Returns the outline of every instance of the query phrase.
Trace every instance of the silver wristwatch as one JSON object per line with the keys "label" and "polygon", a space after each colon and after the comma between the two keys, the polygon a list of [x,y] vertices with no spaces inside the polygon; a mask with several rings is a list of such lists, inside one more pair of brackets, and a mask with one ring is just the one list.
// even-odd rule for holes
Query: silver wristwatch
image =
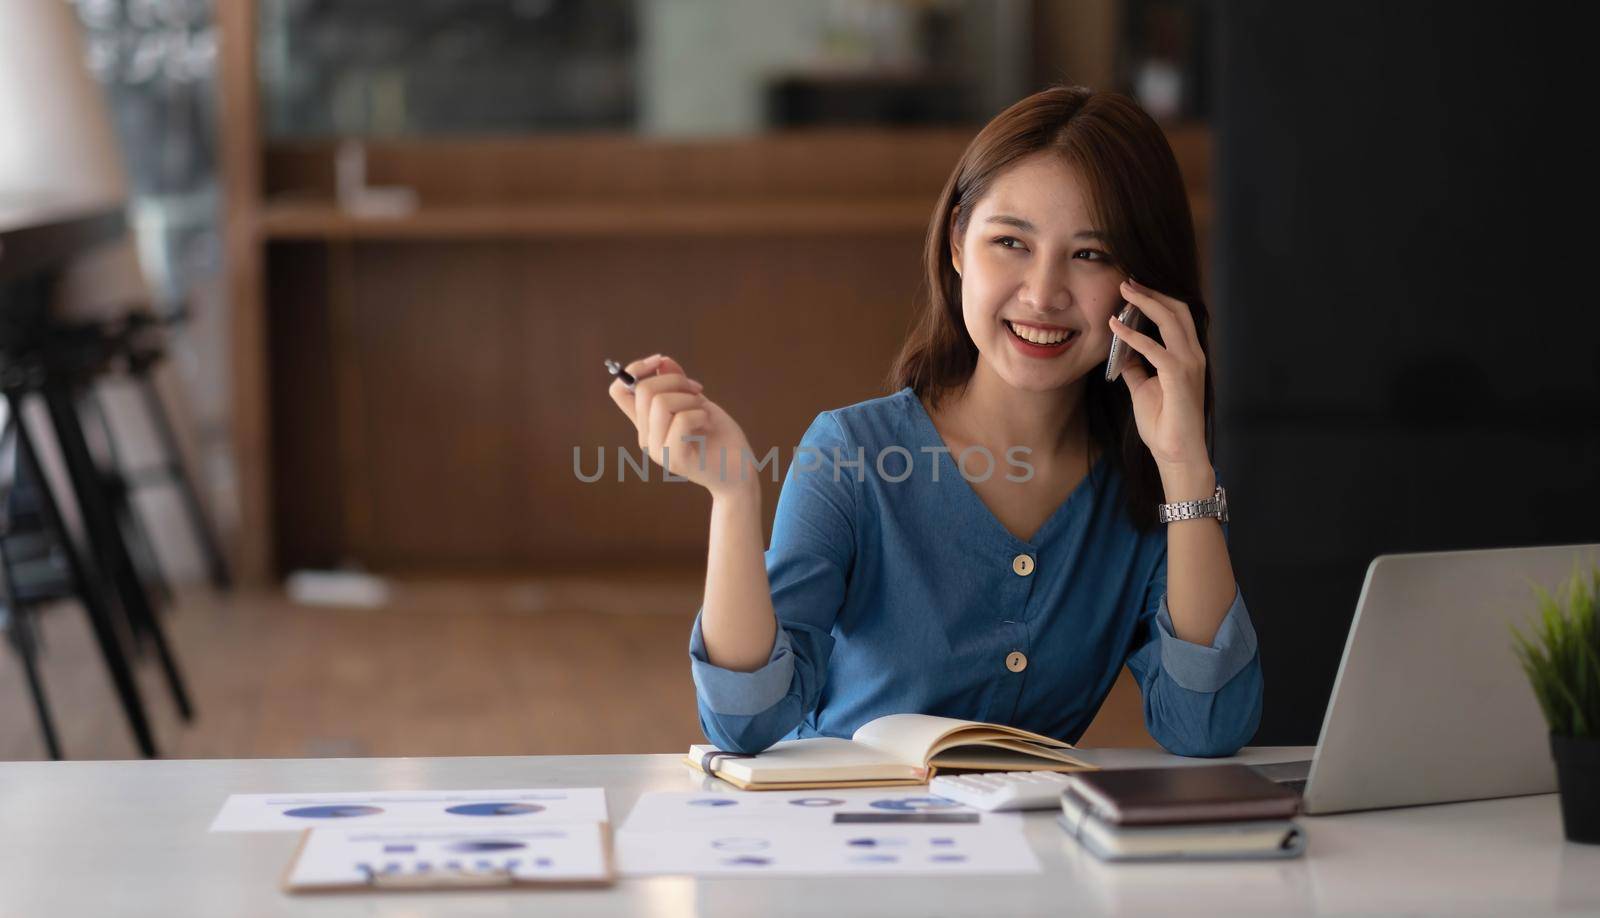
{"label": "silver wristwatch", "polygon": [[1222,522],[1228,522],[1228,507],[1224,488],[1218,485],[1212,497],[1204,499],[1158,504],[1158,520],[1162,523],[1203,518],[1214,518]]}

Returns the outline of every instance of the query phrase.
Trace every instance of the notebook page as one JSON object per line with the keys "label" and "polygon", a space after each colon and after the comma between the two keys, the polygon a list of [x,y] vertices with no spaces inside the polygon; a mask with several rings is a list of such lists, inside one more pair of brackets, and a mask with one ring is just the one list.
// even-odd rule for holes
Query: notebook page
{"label": "notebook page", "polygon": [[932,750],[936,748],[944,737],[958,730],[983,727],[975,722],[921,714],[896,714],[878,718],[863,725],[854,733],[853,741],[858,744],[880,750],[898,761],[920,766],[926,763]]}

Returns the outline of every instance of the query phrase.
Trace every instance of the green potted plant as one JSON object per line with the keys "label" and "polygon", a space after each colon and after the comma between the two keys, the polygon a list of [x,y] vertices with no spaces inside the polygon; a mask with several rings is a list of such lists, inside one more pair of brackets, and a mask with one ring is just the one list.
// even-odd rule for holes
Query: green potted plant
{"label": "green potted plant", "polygon": [[1530,626],[1531,636],[1512,628],[1515,648],[1549,726],[1566,838],[1574,842],[1600,843],[1600,612],[1596,601],[1600,591],[1600,566],[1595,566],[1587,580],[1579,570],[1553,595],[1542,587],[1535,587],[1539,613]]}

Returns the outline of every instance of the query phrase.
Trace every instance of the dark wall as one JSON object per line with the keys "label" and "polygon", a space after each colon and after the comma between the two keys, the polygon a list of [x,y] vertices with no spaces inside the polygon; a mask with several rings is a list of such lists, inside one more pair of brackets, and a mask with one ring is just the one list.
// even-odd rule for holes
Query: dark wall
{"label": "dark wall", "polygon": [[1367,565],[1377,553],[1600,541],[1600,305],[1594,271],[1592,194],[1594,107],[1576,73],[1599,49],[1577,50],[1574,5],[1437,3],[1307,4],[1228,2],[1215,5],[1217,75],[1212,108],[1217,140],[1215,279],[1219,416],[1218,463],[1229,483],[1234,559],[1261,640],[1268,703],[1257,743],[1314,743]]}

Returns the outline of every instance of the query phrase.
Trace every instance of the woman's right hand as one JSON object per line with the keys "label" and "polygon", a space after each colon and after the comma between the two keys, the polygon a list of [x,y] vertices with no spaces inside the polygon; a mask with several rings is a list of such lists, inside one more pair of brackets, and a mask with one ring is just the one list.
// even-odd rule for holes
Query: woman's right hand
{"label": "woman's right hand", "polygon": [[751,450],[743,430],[722,408],[704,395],[702,384],[689,378],[683,368],[670,357],[658,355],[633,361],[624,368],[639,381],[631,393],[619,378],[608,388],[612,399],[637,428],[639,445],[657,465],[678,476],[705,487],[714,497],[757,484],[749,471],[741,474]]}

